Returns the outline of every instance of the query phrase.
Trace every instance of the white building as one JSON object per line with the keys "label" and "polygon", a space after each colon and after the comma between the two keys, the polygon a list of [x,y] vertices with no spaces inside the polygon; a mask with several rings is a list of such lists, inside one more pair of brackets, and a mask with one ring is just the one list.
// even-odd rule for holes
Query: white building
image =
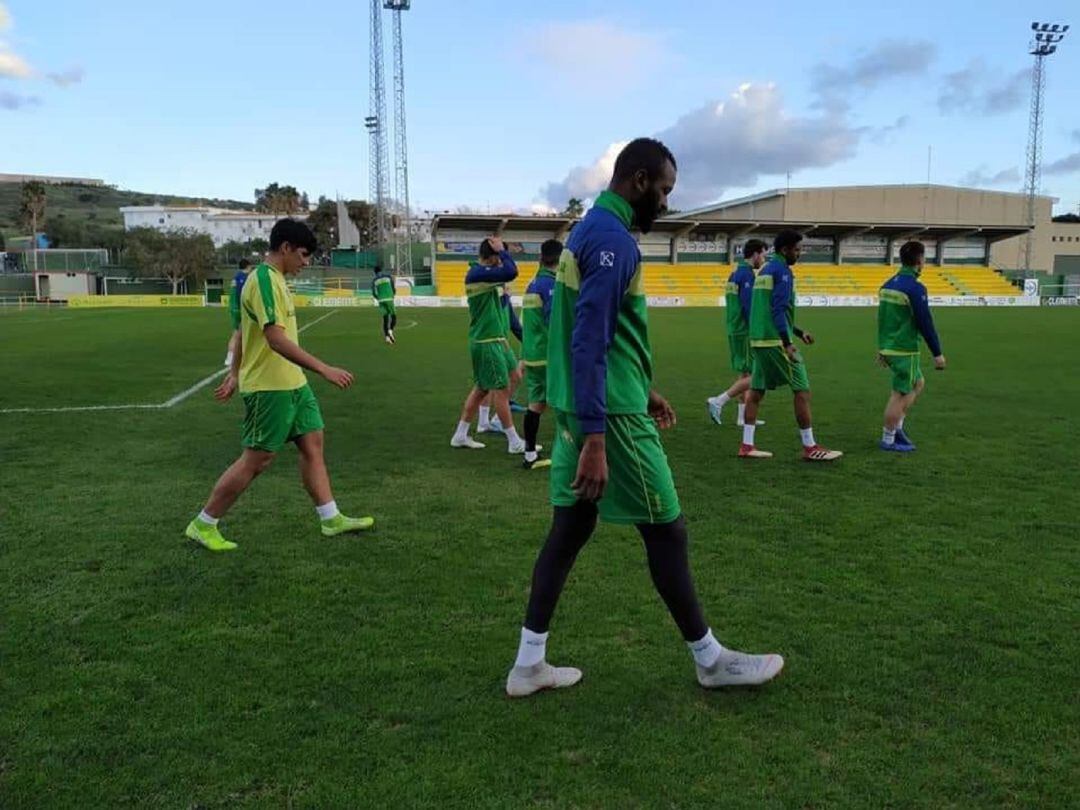
{"label": "white building", "polygon": [[[269,239],[270,232],[279,215],[269,213],[233,211],[208,207],[184,206],[154,206],[124,206],[119,209],[123,217],[125,231],[140,227],[149,227],[164,231],[187,229],[210,236],[215,246],[219,247],[230,241],[245,242],[256,238]],[[295,214],[294,218],[302,220],[307,218],[307,214]]]}

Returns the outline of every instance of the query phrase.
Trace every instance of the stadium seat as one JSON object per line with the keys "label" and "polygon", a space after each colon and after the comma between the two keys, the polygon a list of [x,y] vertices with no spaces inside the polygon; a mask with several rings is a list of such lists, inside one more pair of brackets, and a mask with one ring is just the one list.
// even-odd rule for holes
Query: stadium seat
{"label": "stadium seat", "polygon": [[[708,264],[686,263],[679,264],[647,263],[644,283],[650,296],[678,296],[697,304],[715,304],[724,294],[726,280],[734,268],[725,264]],[[866,264],[801,264],[796,268],[797,290],[802,295],[856,296],[875,295],[882,284],[899,269],[898,265]],[[991,267],[972,265],[926,266],[921,278],[931,296],[989,295],[1006,296],[1018,294],[1017,288]],[[437,263],[436,280],[439,296],[464,296],[464,276],[468,269],[467,262],[441,262]],[[514,294],[522,294],[536,267],[530,263],[523,266],[523,275],[510,286]]]}

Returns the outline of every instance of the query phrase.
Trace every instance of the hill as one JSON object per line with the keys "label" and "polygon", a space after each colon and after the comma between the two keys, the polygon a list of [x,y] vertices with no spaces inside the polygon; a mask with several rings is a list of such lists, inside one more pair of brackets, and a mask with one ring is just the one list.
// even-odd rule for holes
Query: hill
{"label": "hill", "polygon": [[[121,206],[161,204],[174,205],[204,205],[237,210],[254,210],[254,203],[219,199],[186,197],[173,195],[124,190],[106,186],[68,185],[47,185],[47,193],[45,230],[52,238],[54,229],[60,247],[65,247],[64,241],[80,241],[88,232],[122,230],[123,222],[119,210]],[[0,234],[7,237],[23,234],[17,223],[17,215],[21,191],[21,183],[0,183]]]}

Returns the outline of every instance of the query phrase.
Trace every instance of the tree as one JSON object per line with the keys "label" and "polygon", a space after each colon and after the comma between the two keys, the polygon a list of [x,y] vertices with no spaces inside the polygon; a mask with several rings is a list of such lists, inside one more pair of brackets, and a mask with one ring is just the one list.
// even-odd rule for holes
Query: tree
{"label": "tree", "polygon": [[203,279],[213,267],[215,255],[213,243],[209,236],[187,229],[162,232],[152,228],[142,227],[133,229],[127,233],[127,259],[139,276],[146,278],[166,278],[171,282],[173,295],[177,294],[180,284],[186,279],[191,278],[197,282]]}
{"label": "tree", "polygon": [[47,197],[45,184],[40,181],[27,181],[22,183],[18,213],[18,220],[21,227],[30,231],[35,236],[39,228],[43,228],[45,223],[46,201]]}
{"label": "tree", "polygon": [[583,216],[584,211],[584,203],[578,198],[570,198],[566,206],[561,213],[562,216],[575,218]]}
{"label": "tree", "polygon": [[366,201],[360,200],[351,200],[346,202],[347,213],[350,219],[356,226],[359,232],[359,248],[369,248],[375,246],[378,240],[378,231],[376,227],[375,206]]}
{"label": "tree", "polygon": [[289,216],[302,210],[302,199],[307,195],[302,195],[294,186],[288,185],[282,186],[275,182],[262,189],[256,189],[255,194],[257,210],[283,216]]}

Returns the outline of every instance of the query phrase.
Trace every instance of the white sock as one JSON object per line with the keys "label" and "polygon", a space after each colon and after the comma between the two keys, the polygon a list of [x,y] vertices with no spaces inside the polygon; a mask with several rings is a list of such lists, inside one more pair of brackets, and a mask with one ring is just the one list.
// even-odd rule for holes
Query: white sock
{"label": "white sock", "polygon": [[203,522],[212,526],[216,526],[219,522],[219,518],[216,518],[208,514],[205,510],[201,510],[199,516],[199,520]]}
{"label": "white sock", "polygon": [[725,405],[731,400],[731,397],[725,392],[717,396],[715,399],[717,406],[722,408]]}
{"label": "white sock", "polygon": [[743,429],[743,443],[752,446],[754,445],[756,425],[748,424],[744,424]]}
{"label": "white sock", "polygon": [[478,426],[487,426],[490,422],[490,407],[481,405],[479,408],[479,415]]}
{"label": "white sock", "polygon": [[697,665],[708,668],[714,664],[724,649],[715,638],[710,628],[702,638],[693,642],[686,642],[689,648]]}
{"label": "white sock", "polygon": [[526,451],[524,455],[524,460],[531,462],[537,460],[538,456],[538,452],[534,451]]}
{"label": "white sock", "polygon": [[465,440],[468,436],[468,432],[470,427],[470,423],[465,421],[459,421],[456,431],[454,435],[454,439],[459,440]]}
{"label": "white sock", "polygon": [[508,440],[509,444],[514,445],[520,444],[523,441],[517,432],[515,427],[512,425],[505,429],[504,432]]}
{"label": "white sock", "polygon": [[799,430],[801,440],[804,447],[807,448],[815,446],[815,442],[813,434],[812,428],[808,428]]}
{"label": "white sock", "polygon": [[339,510],[334,499],[323,505],[314,507],[320,519],[325,521],[335,517],[339,514]]}
{"label": "white sock", "polygon": [[549,633],[535,633],[522,626],[518,652],[515,663],[515,667],[530,667],[540,663],[545,660],[546,652],[546,643]]}
{"label": "white sock", "polygon": [[743,403],[739,403],[737,407],[738,407],[738,417],[737,421],[740,423],[745,423],[745,413],[746,405]]}
{"label": "white sock", "polygon": [[893,445],[895,441],[896,430],[891,430],[886,427],[883,427],[882,436],[882,441],[887,445]]}
{"label": "white sock", "polygon": [[905,417],[901,416],[897,424],[897,429],[901,430],[903,429]]}

